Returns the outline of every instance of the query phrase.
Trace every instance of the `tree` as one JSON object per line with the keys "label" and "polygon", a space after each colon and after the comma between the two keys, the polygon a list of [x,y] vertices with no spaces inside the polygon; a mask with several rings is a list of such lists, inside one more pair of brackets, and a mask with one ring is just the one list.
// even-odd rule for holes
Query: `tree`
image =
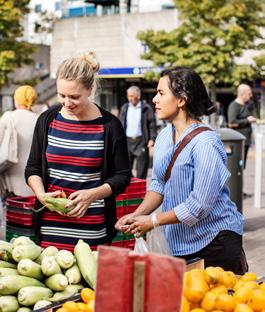
{"label": "tree", "polygon": [[258,73],[260,62],[264,57],[258,57],[259,63],[258,65],[254,59],[251,65],[238,65],[238,58],[242,56],[245,50],[260,50],[264,48],[264,38],[261,32],[261,27],[265,25],[264,1],[256,0],[175,0],[175,4],[180,14],[180,26],[170,32],[149,30],[139,33],[138,37],[148,48],[147,53],[143,54],[142,58],[152,60],[155,66],[172,66],[176,65],[185,66],[190,66],[198,72],[215,96],[215,86],[220,83],[237,85],[242,81],[250,80]]}
{"label": "tree", "polygon": [[22,37],[23,32],[23,28],[21,24],[24,14],[28,13],[28,4],[30,0],[0,0],[0,87],[8,83],[9,79],[8,74],[24,64],[28,64],[32,62],[30,56],[35,50],[34,46],[31,44],[18,39]]}

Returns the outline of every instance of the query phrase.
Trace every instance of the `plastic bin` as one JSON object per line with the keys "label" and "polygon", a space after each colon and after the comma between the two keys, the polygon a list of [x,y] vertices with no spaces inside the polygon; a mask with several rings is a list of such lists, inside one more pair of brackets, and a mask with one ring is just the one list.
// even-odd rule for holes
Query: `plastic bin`
{"label": "plastic bin", "polygon": [[116,197],[116,201],[118,201],[130,199],[137,199],[142,198],[145,196],[146,190],[146,180],[139,179],[135,178],[132,178],[131,181],[130,185],[127,187],[124,193],[120,194]]}
{"label": "plastic bin", "polygon": [[230,190],[230,194],[232,201],[236,204],[238,211],[243,212],[243,180],[244,158],[244,143],[245,137],[239,132],[232,129],[226,128],[222,128],[217,130],[218,135],[224,144],[227,156],[227,165],[228,169],[231,173],[231,177],[228,181],[228,186]]}
{"label": "plastic bin", "polygon": [[30,229],[21,229],[17,227],[12,227],[14,226],[7,225],[6,230],[6,241],[10,241],[12,238],[16,238],[20,236],[26,236],[28,237],[36,243],[38,244],[39,242],[39,238],[37,234],[36,228]]}
{"label": "plastic bin", "polygon": [[36,197],[32,196],[27,196],[29,197],[11,197],[6,199],[6,209],[7,207],[6,216],[7,224],[11,225],[15,225],[21,227],[33,227],[36,220],[36,216],[37,214],[32,210],[35,206]]}

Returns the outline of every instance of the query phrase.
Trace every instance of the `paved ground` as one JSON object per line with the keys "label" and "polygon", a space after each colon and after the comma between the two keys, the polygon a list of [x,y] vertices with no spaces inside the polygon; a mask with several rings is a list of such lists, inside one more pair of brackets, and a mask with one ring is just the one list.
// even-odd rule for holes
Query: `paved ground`
{"label": "paved ground", "polygon": [[[254,197],[248,198],[243,201],[243,214],[245,218],[244,233],[244,244],[247,257],[249,265],[251,271],[258,273],[260,275],[265,275],[265,186],[265,167],[263,164],[262,177],[262,192],[261,209],[254,208]],[[254,169],[255,161],[254,159],[255,153],[254,149],[250,151],[249,156],[247,162],[247,167],[244,174],[244,189],[246,193],[250,193],[254,194],[254,176],[255,172]],[[265,160],[265,155],[263,155],[263,160]],[[262,162],[265,164],[265,161]]]}
{"label": "paved ground", "polygon": [[[244,246],[248,261],[250,270],[256,273],[260,276],[265,276],[265,152],[263,156],[264,162],[262,182],[262,208],[260,209],[254,208],[254,196],[248,198],[243,201],[243,214],[245,219],[244,230]],[[244,172],[244,191],[249,194],[254,194],[254,177],[255,173],[254,169],[255,161],[255,152],[254,148],[250,149],[248,158],[247,163],[247,167]],[[149,170],[148,175],[148,183],[150,180],[151,170]]]}

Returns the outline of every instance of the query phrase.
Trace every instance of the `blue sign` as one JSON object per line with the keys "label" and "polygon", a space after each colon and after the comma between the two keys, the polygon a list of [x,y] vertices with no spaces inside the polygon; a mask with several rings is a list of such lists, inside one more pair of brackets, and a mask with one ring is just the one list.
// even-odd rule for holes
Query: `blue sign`
{"label": "blue sign", "polygon": [[105,77],[109,77],[113,78],[117,77],[131,77],[129,76],[136,77],[143,77],[143,76],[146,72],[151,71],[159,72],[163,69],[162,68],[148,67],[124,67],[120,68],[104,68],[100,69],[99,74],[100,76]]}

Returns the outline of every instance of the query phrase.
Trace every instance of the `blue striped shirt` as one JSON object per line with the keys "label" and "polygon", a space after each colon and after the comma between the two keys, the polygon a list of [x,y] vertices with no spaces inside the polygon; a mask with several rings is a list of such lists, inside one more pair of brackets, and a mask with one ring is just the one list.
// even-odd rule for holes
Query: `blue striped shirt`
{"label": "blue striped shirt", "polygon": [[175,145],[172,136],[174,128],[170,123],[161,132],[157,138],[155,144],[153,166],[152,181],[149,187],[149,191],[153,191],[159,193],[164,196],[162,207],[162,211],[166,212],[173,209],[180,223],[165,225],[164,229],[169,246],[174,256],[192,254],[200,250],[209,244],[221,230],[230,230],[242,235],[243,231],[243,217],[229,197],[229,190],[226,184],[230,174],[226,166],[227,157],[223,144],[217,135],[216,131],[206,131],[199,134],[182,150],[175,162],[169,179],[165,184],[164,179],[166,170],[174,152],[184,137],[194,129],[203,125],[194,124],[189,127],[182,135]]}

